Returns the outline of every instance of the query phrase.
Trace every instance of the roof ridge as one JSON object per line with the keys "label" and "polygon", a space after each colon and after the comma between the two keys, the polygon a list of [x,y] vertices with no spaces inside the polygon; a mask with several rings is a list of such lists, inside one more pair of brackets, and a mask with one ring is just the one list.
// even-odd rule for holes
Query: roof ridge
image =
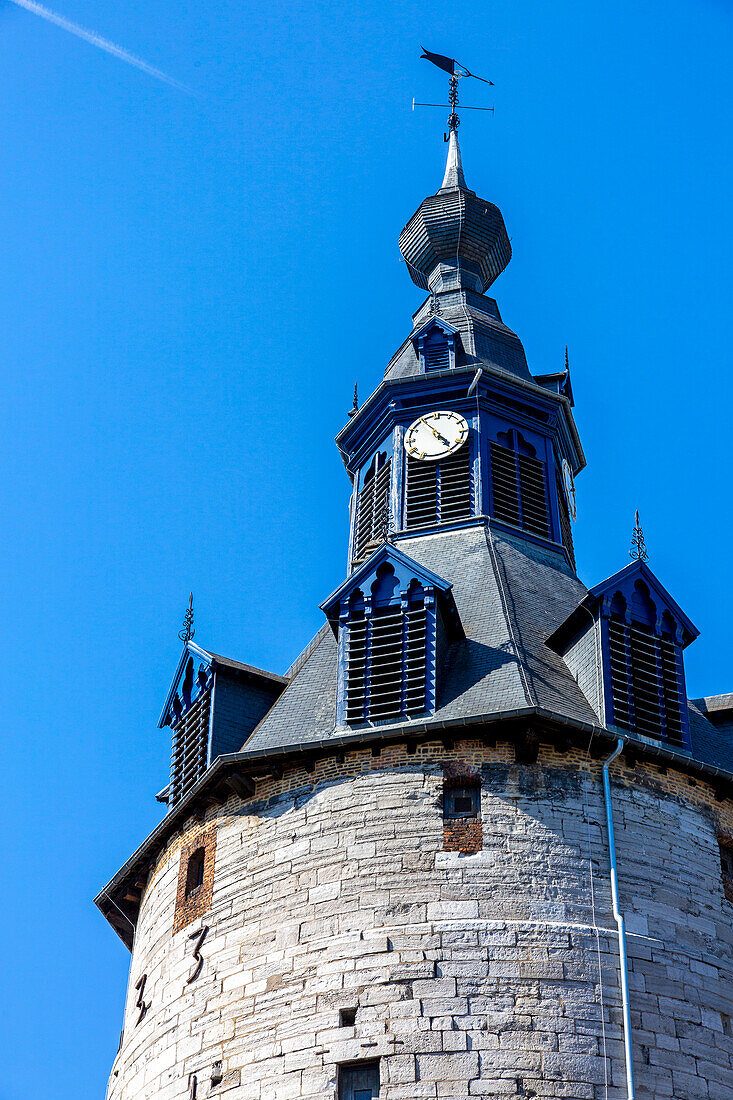
{"label": "roof ridge", "polygon": [[[527,659],[527,654],[516,617],[511,615],[507,595],[509,588],[508,578],[500,568],[499,557],[493,538],[490,525],[488,521],[484,527],[486,541],[498,586],[501,604],[511,641],[514,649],[523,690],[527,704],[531,707],[537,707],[538,703],[530,688],[528,676],[531,675]],[[522,643],[520,652],[520,647],[517,642],[518,635]]]}

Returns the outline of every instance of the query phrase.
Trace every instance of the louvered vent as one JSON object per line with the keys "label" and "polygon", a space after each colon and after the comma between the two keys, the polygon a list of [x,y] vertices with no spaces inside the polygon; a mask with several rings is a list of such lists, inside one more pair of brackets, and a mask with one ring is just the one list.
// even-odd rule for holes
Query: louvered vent
{"label": "louvered vent", "polygon": [[174,730],[169,800],[170,807],[178,802],[203,775],[207,766],[208,739],[211,690],[206,690],[179,721]]}
{"label": "louvered vent", "polygon": [[387,460],[363,486],[357,498],[356,523],[353,564],[358,564],[367,558],[369,554],[386,540],[388,532],[391,470],[391,460]]}
{"label": "louvered vent", "polygon": [[557,476],[557,496],[559,505],[560,525],[562,543],[568,555],[571,564],[574,570],[576,565],[575,559],[570,516],[561,478]]}
{"label": "louvered vent", "polygon": [[414,716],[426,710],[427,611],[423,603],[416,603],[405,611],[398,605],[375,609],[372,615],[353,618],[348,626],[346,700],[346,722],[352,724]]}
{"label": "louvered vent", "polygon": [[655,636],[647,627],[634,622],[630,625],[613,615],[609,621],[609,637],[614,721],[616,725],[655,739],[663,739],[677,745],[683,744],[682,703],[677,648],[671,640]]}
{"label": "louvered vent", "polygon": [[424,367],[426,371],[446,370],[450,368],[450,348],[447,342],[435,342],[437,343],[426,344],[424,348]]}
{"label": "louvered vent", "polygon": [[545,466],[542,461],[492,442],[491,447],[493,510],[495,517],[529,532],[546,537],[549,535],[549,525],[545,479]]}
{"label": "louvered vent", "polygon": [[470,447],[464,444],[457,452],[438,462],[425,462],[408,456],[407,463],[406,528],[411,529],[456,521],[471,516],[471,472]]}

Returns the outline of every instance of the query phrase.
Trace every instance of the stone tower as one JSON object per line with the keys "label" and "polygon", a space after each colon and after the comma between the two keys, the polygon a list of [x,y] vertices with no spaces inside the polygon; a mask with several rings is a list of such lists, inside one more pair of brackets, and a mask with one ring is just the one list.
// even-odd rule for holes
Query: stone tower
{"label": "stone tower", "polygon": [[378,387],[336,437],[353,488],[344,581],[323,603],[324,625],[284,678],[215,654],[194,643],[189,632],[159,723],[173,734],[166,816],[98,896],[97,904],[132,953],[124,1029],[109,1083],[108,1100],[375,1100],[529,1097],[575,1100],[731,1100],[733,1088],[733,696],[686,699],[683,654],[698,632],[646,563],[640,530],[632,562],[589,590],[577,578],[573,551],[574,481],[585,461],[574,421],[569,370],[531,374],[523,348],[486,292],[511,259],[510,245],[500,210],[468,188],[453,127],[444,182],[417,210],[399,237],[412,282],[429,293]]}

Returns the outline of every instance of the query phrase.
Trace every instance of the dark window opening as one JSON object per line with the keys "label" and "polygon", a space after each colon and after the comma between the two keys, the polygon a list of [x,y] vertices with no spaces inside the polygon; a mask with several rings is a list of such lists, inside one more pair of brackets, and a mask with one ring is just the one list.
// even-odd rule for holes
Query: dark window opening
{"label": "dark window opening", "polygon": [[203,886],[206,854],[205,848],[201,847],[193,852],[188,859],[187,868],[185,893],[186,899],[192,896]]}
{"label": "dark window opening", "polygon": [[207,767],[209,723],[211,691],[205,689],[193,703],[189,710],[174,725],[169,796],[169,806],[174,806],[203,775]]}
{"label": "dark window opening", "polygon": [[340,1066],[338,1076],[339,1100],[378,1100],[380,1091],[379,1061],[373,1061],[347,1066]]}
{"label": "dark window opening", "polygon": [[613,720],[616,725],[651,738],[679,746],[684,745],[683,711],[684,699],[680,649],[674,639],[674,626],[668,613],[662,617],[661,633],[656,632],[656,611],[644,582],[638,581],[635,587],[635,594],[627,610],[625,598],[618,592],[612,603],[608,630]]}
{"label": "dark window opening", "polygon": [[356,723],[414,716],[425,712],[426,704],[427,611],[423,598],[414,598],[404,609],[401,604],[377,608],[367,617],[363,610],[355,612],[347,627],[346,723]]}
{"label": "dark window opening", "polygon": [[374,456],[365,476],[363,484],[357,496],[353,557],[353,565],[359,564],[364,560],[388,538],[390,512],[391,462],[383,451]]}
{"label": "dark window opening", "polygon": [[468,818],[477,817],[480,811],[480,788],[477,784],[469,786],[451,786],[446,788],[444,792],[444,816],[448,819]]}
{"label": "dark window opening", "polygon": [[466,442],[456,453],[436,462],[426,462],[408,456],[406,473],[407,482],[405,527],[410,529],[451,522],[470,517],[472,509],[470,445]]}
{"label": "dark window opening", "polygon": [[447,340],[443,337],[435,337],[425,343],[423,351],[423,360],[425,371],[444,370],[449,369],[451,365],[451,349]]}
{"label": "dark window opening", "polygon": [[346,1008],[340,1010],[339,1017],[339,1027],[352,1027],[356,1024],[357,1008]]}
{"label": "dark window opening", "polygon": [[499,441],[490,443],[491,477],[493,504],[493,514],[496,518],[529,532],[548,538],[550,533],[545,472],[545,463],[536,458],[535,450],[522,436],[520,432],[513,429],[504,433],[499,433]]}

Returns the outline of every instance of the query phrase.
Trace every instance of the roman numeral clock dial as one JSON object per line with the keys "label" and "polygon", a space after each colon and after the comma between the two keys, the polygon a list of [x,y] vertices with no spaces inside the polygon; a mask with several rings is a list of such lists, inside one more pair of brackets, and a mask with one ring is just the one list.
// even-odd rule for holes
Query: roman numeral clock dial
{"label": "roman numeral clock dial", "polygon": [[465,442],[468,436],[468,424],[462,416],[453,411],[436,411],[425,414],[414,421],[406,431],[404,447],[409,456],[422,461],[436,461],[458,450]]}

